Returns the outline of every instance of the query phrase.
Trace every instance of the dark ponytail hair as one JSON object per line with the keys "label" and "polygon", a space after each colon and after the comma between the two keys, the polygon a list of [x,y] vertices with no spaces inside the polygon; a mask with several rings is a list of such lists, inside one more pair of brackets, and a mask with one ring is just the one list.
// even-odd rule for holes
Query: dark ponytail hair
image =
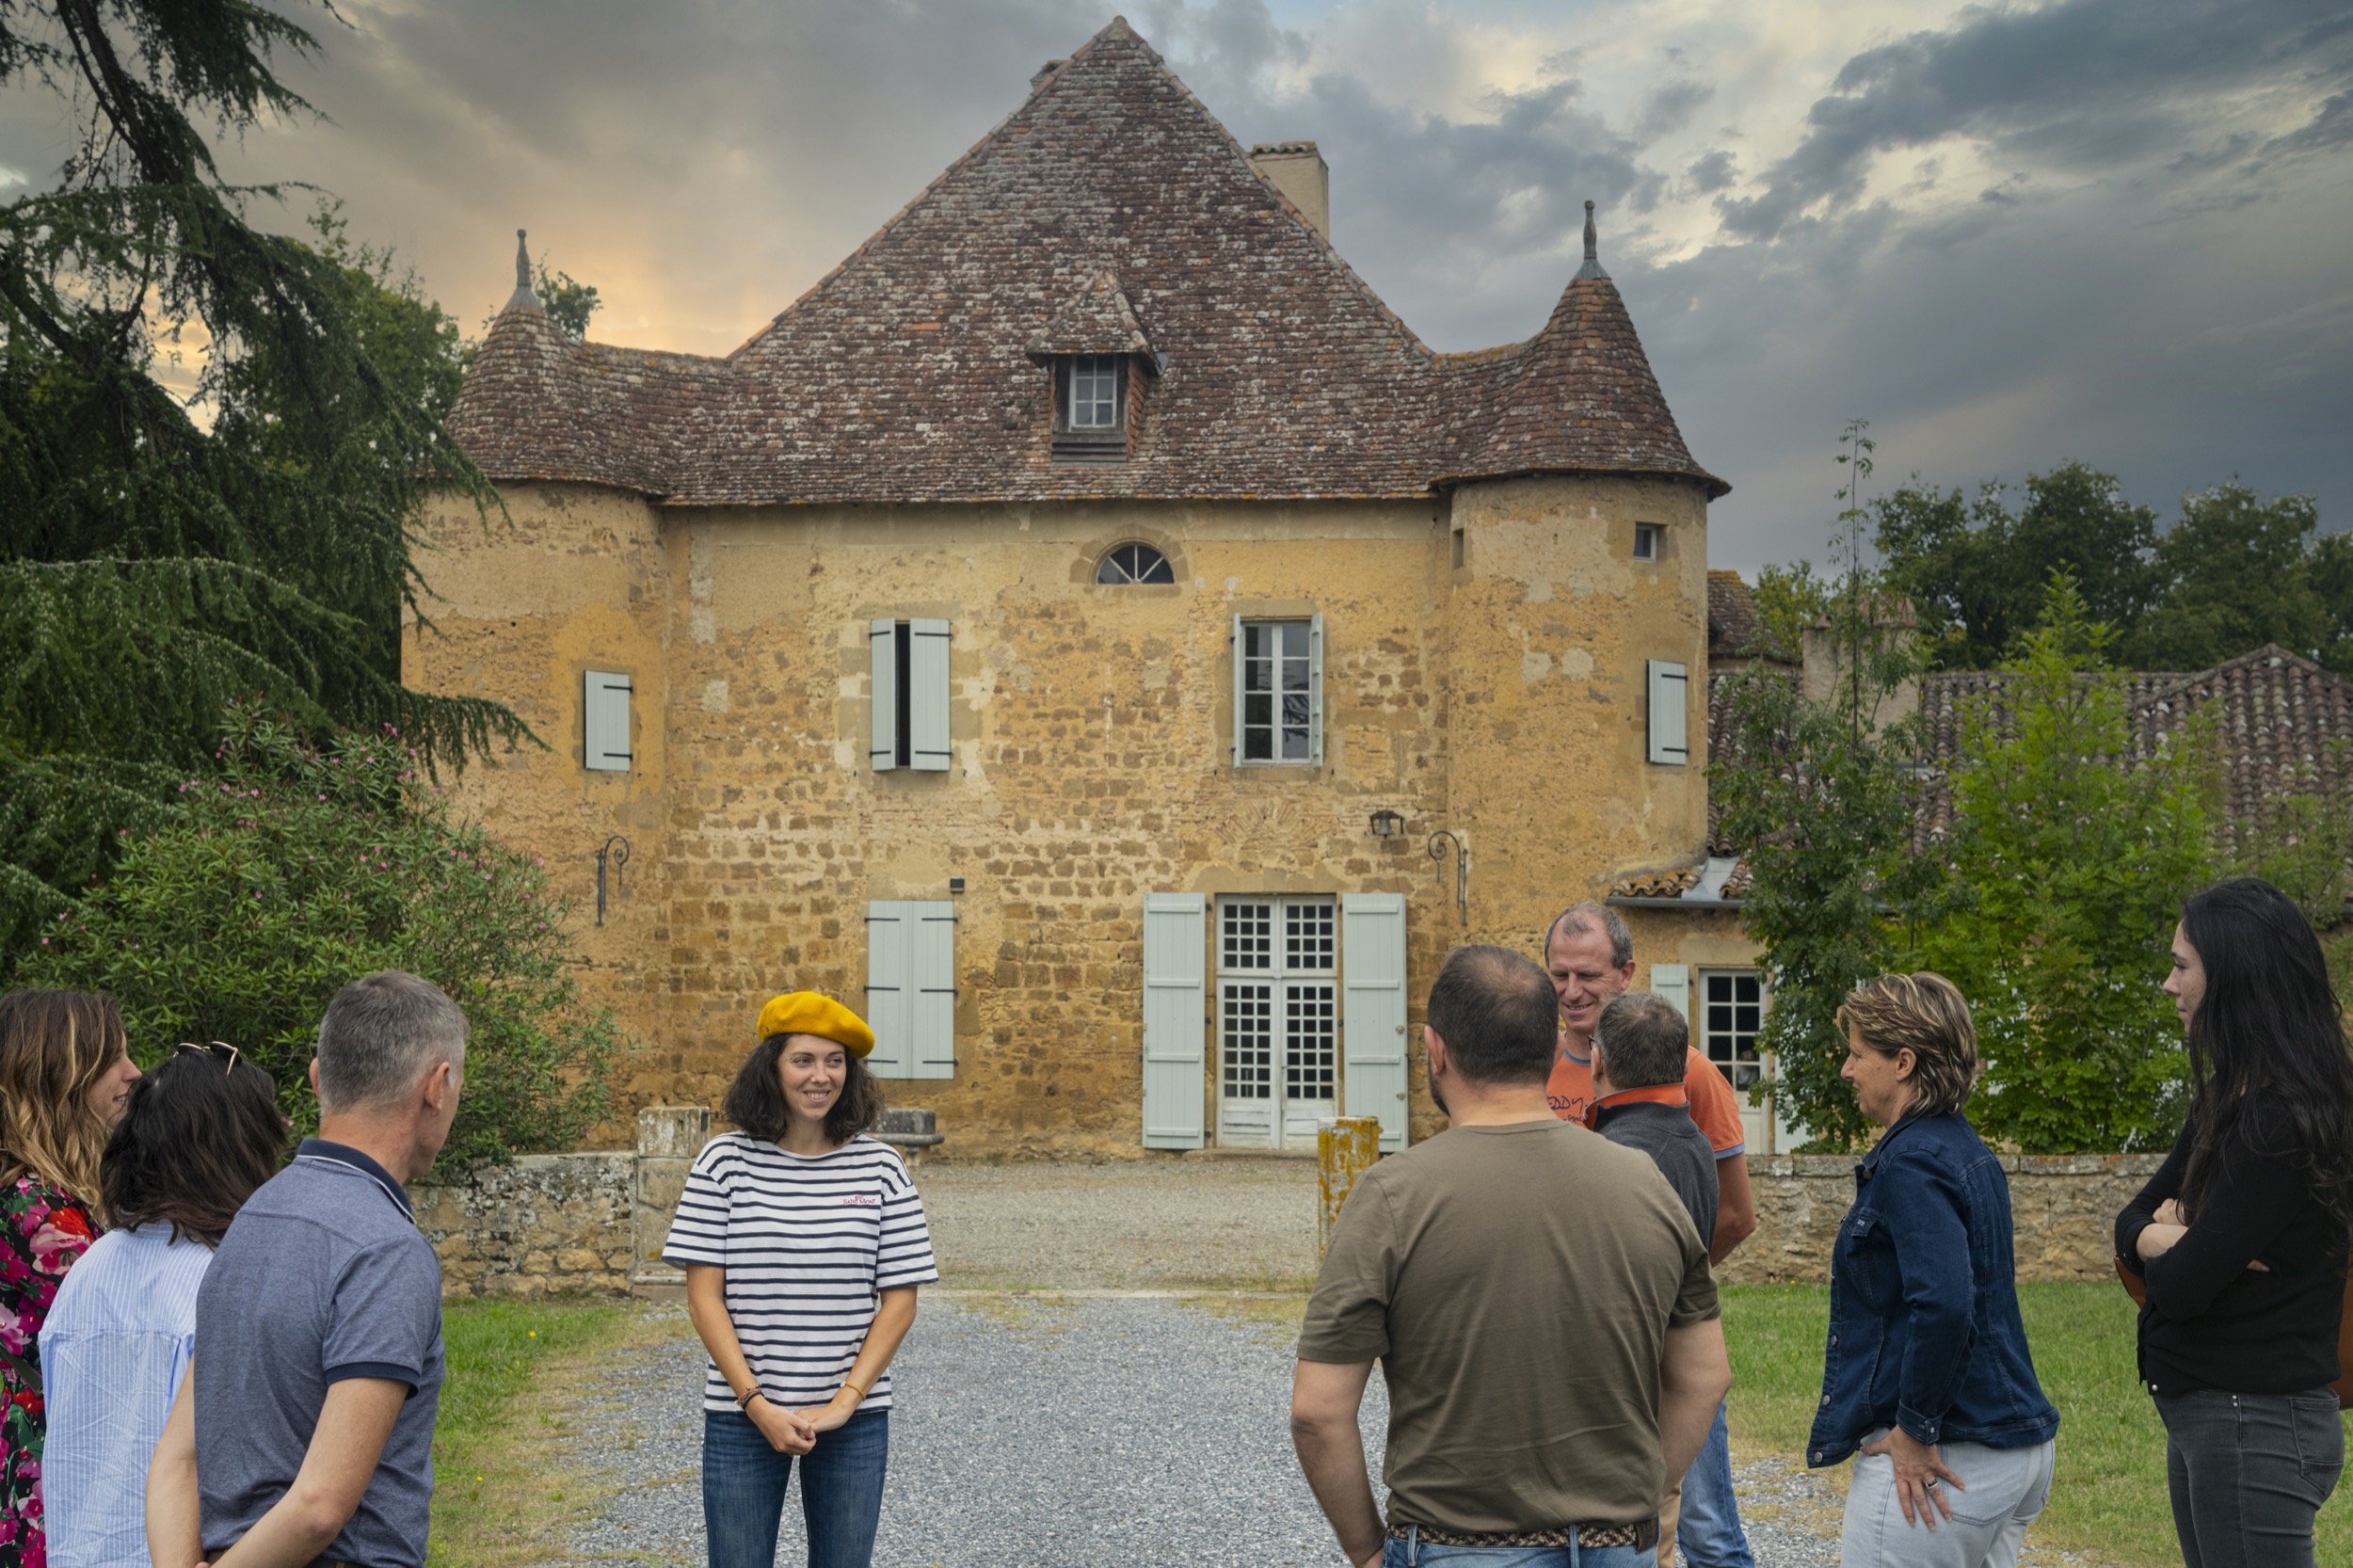
{"label": "dark ponytail hair", "polygon": [[[764,1141],[780,1142],[790,1121],[777,1064],[792,1034],[776,1034],[764,1037],[745,1060],[727,1092],[721,1106],[722,1116],[746,1134]],[[839,1146],[876,1123],[885,1105],[880,1085],[860,1056],[844,1046],[844,1074],[841,1091],[824,1120],[826,1139]]]}
{"label": "dark ponytail hair", "polygon": [[192,1239],[215,1248],[249,1195],[279,1170],[290,1132],[279,1107],[273,1076],[241,1057],[225,1061],[209,1051],[187,1051],[170,1056],[133,1084],[124,1113],[109,1137],[100,1163],[100,1183],[110,1224],[126,1228],[152,1223],[169,1223],[173,1240]]}
{"label": "dark ponytail hair", "polygon": [[2311,1191],[2348,1230],[2353,1230],[2353,1066],[2340,1009],[2315,933],[2297,906],[2277,888],[2260,879],[2243,878],[2221,883],[2189,899],[2181,915],[2182,934],[2203,966],[2206,986],[2186,1030],[2196,1128],[2184,1181],[2185,1207],[2192,1208],[2231,1145],[2242,1143],[2256,1155],[2289,1158],[2306,1172]]}

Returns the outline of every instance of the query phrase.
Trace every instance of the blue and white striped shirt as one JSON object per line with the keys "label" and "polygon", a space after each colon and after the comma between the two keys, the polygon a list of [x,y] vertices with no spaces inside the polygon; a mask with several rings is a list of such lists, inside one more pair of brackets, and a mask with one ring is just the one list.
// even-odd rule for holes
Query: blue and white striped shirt
{"label": "blue and white striped shirt", "polygon": [[214,1256],[212,1249],[190,1238],[174,1241],[169,1223],[155,1223],[104,1234],[65,1275],[40,1340],[48,1429],[42,1480],[50,1568],[149,1568],[143,1511],[147,1468],[191,1357],[199,1287]]}
{"label": "blue and white striped shirt", "polygon": [[[739,1132],[712,1139],[691,1170],[662,1256],[673,1265],[711,1264],[723,1269],[725,1304],[747,1364],[766,1398],[790,1409],[824,1404],[840,1389],[871,1328],[882,1290],[931,1283],[938,1278],[920,1200],[895,1149],[863,1133],[823,1156],[800,1156]],[[737,1404],[715,1363],[706,1365],[705,1410],[732,1413]],[[891,1402],[891,1379],[887,1371],[862,1400],[860,1409],[886,1409]]]}

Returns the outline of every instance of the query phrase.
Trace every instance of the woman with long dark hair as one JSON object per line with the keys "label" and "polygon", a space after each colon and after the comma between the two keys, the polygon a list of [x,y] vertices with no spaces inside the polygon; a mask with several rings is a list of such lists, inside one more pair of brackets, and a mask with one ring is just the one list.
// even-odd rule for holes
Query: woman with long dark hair
{"label": "woman with long dark hair", "polygon": [[2165,984],[2185,1031],[2194,1099],[2170,1156],[2116,1221],[2118,1254],[2147,1281],[2138,1334],[2138,1368],[2166,1426],[2169,1494],[2179,1540],[2188,1568],[2303,1568],[2313,1563],[2313,1522],[2343,1468],[2344,1433],[2332,1384],[2353,1216],[2353,1060],[2319,945],[2309,922],[2287,897],[2264,881],[2241,878],[2189,899],[2172,940],[2172,971]]}
{"label": "woman with long dark hair", "polygon": [[760,1012],[757,1045],[728,1091],[721,1112],[738,1129],[712,1139],[693,1165],[663,1256],[686,1272],[689,1317],[709,1353],[704,1387],[703,1497],[711,1568],[773,1568],[786,1489],[798,1458],[810,1568],[868,1568],[877,1529],[888,1451],[888,1366],[916,1315],[917,1287],[938,1278],[920,1200],[895,1150],[866,1133],[883,1108],[879,1087],[863,1062],[875,1041],[871,1028],[848,1008],[814,991],[776,996]]}
{"label": "woman with long dark hair", "polygon": [[193,1351],[197,1292],[216,1249],[245,1199],[280,1169],[289,1128],[277,1104],[275,1080],[226,1043],[184,1044],[136,1084],[101,1160],[100,1187],[112,1227],[90,1247],[57,1293],[40,1343],[50,1427],[44,1469],[50,1568],[147,1568],[148,1557],[143,1508],[147,1469]]}
{"label": "woman with long dark hair", "polygon": [[104,1215],[98,1179],[101,1152],[140,1074],[129,1058],[126,1032],[112,999],[88,992],[25,990],[0,995],[0,1568],[41,1564],[45,1555],[42,1470],[46,1420],[40,1373],[40,1337],[59,1286],[97,1236]]}

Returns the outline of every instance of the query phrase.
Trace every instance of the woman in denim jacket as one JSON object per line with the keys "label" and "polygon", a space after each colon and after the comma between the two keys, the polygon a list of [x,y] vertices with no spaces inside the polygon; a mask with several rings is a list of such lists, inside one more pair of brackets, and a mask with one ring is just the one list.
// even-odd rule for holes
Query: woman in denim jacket
{"label": "woman in denim jacket", "polygon": [[2344,1432],[2333,1389],[2353,1204],[2353,1064],[2322,952],[2307,919],[2282,892],[2257,879],[2225,882],[2189,900],[2174,935],[2169,993],[2185,1031],[2195,1098],[2170,1157],[2118,1218],[2118,1254],[2147,1279],[2137,1341],[2139,1370],[2166,1427],[2169,1495],[2179,1540],[2188,1568],[2311,1568],[2315,1514],[2336,1486],[2344,1460]]}
{"label": "woman in denim jacket", "polygon": [[1830,1466],[1859,1451],[1844,1517],[1843,1568],[2009,1568],[2051,1486],[2058,1415],[2040,1390],[2015,1297],[2010,1201],[2002,1167],[1961,1114],[1977,1073],[1974,1030],[1966,1002],[1948,981],[1928,972],[1880,977],[1854,990],[1837,1013],[1849,1045],[1842,1075],[1854,1084],[1863,1114],[1888,1129],[1856,1168],[1856,1196],[1833,1248],[1830,1325],[1822,1397],[1809,1445],[1809,1464]]}

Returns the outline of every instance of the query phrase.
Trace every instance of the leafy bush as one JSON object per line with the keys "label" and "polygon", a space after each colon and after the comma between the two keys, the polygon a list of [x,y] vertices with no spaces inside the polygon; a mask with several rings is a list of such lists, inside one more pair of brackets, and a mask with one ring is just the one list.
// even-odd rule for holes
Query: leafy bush
{"label": "leafy bush", "polygon": [[472,1029],[459,1113],[444,1160],[452,1164],[571,1145],[607,1107],[606,1066],[618,1040],[609,1012],[582,1006],[569,973],[563,904],[550,894],[538,862],[498,846],[479,827],[456,821],[391,726],[375,735],[342,734],[321,750],[249,709],[235,710],[213,774],[181,782],[182,811],[141,838],[127,830],[114,876],[79,904],[58,910],[22,970],[22,983],[107,990],[120,1001],[137,1054],[150,1061],[176,1040],[229,1040],[278,1076],[283,1108],[305,1131],[315,1125],[315,1103],[306,1081],[317,1021],[333,994],[350,979],[383,968],[409,969],[440,984],[466,1012]]}

